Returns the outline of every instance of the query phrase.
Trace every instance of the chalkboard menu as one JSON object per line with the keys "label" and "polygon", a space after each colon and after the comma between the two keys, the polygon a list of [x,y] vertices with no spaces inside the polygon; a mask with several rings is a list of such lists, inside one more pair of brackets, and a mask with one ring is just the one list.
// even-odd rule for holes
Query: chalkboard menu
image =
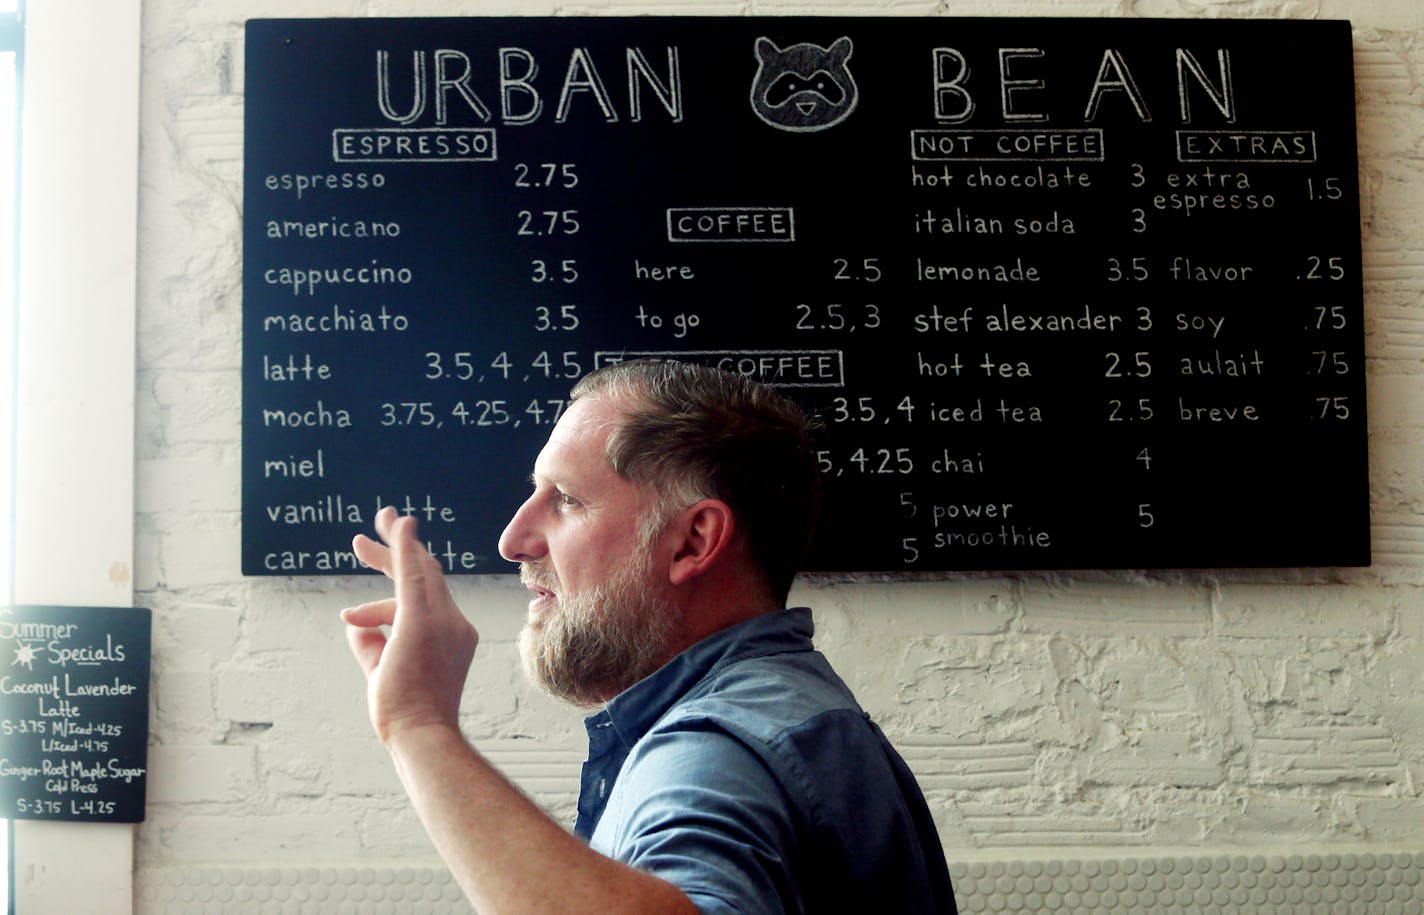
{"label": "chalkboard menu", "polygon": [[709,363],[777,385],[823,418],[828,507],[809,568],[830,571],[1366,565],[1369,561],[1361,269],[1350,24],[1339,21],[652,17],[251,20],[246,29],[242,569],[254,575],[346,574],[358,569],[348,541],[386,504],[418,516],[432,550],[452,573],[509,571],[496,552],[498,533],[527,493],[529,468],[578,377],[607,362],[652,355]]}
{"label": "chalkboard menu", "polygon": [[0,607],[0,818],[124,822],[143,821],[146,789],[151,611],[143,609],[36,606]]}

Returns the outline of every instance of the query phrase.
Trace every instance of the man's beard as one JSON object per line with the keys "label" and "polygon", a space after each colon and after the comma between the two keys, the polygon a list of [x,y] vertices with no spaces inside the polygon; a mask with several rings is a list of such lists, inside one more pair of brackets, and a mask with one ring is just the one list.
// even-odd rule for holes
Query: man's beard
{"label": "man's beard", "polygon": [[518,645],[526,675],[545,692],[580,707],[600,706],[665,663],[676,621],[674,608],[664,599],[652,593],[649,552],[640,549],[603,584],[579,591],[563,592],[551,567],[534,563],[521,563],[521,579],[552,591],[557,597],[539,618],[528,621],[519,634]]}

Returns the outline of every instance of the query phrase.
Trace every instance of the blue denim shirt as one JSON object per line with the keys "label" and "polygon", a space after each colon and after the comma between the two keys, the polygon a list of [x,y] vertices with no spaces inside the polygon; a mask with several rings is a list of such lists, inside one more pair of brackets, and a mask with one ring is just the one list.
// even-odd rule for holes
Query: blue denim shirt
{"label": "blue denim shirt", "polygon": [[943,852],[925,800],[909,770],[812,643],[811,611],[795,609],[760,616],[708,637],[614,699],[603,711],[586,719],[590,755],[584,767],[575,829],[594,849],[678,885],[703,913],[862,912],[932,915],[956,911]]}

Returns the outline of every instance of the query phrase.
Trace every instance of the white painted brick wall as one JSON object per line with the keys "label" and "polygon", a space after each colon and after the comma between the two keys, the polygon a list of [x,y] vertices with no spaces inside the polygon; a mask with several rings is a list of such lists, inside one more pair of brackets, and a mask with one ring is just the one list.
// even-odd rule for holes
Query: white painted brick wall
{"label": "white painted brick wall", "polygon": [[[1420,848],[1424,814],[1424,264],[1424,7],[1415,0],[1201,0],[828,3],[619,0],[566,4],[432,0],[146,0],[144,14],[136,529],[138,602],[155,610],[150,819],[139,829],[139,876],[189,864],[291,869],[347,861],[429,864],[434,859],[365,720],[363,683],[345,648],[336,610],[385,592],[371,579],[243,579],[238,572],[242,23],[247,16],[308,16],[617,13],[1352,17],[1355,27],[1363,205],[1375,567],[1368,570],[1133,575],[1094,573],[883,582],[803,581],[794,597],[818,608],[820,643],[901,747],[929,791],[952,861],[1044,854],[1310,848]],[[512,645],[522,617],[523,592],[506,577],[457,580],[453,589],[484,635],[464,706],[467,729],[496,761],[559,816],[570,816],[581,750],[579,718],[524,685]]]}

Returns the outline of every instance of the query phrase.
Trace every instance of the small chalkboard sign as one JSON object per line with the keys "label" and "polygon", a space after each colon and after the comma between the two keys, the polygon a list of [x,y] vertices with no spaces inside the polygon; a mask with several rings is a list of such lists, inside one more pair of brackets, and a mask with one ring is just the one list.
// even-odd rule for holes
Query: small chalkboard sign
{"label": "small chalkboard sign", "polygon": [[0,818],[134,823],[144,819],[146,785],[151,612],[147,609],[46,606],[0,607]]}
{"label": "small chalkboard sign", "polygon": [[1364,565],[1370,563],[1361,267],[1351,28],[1343,21],[752,17],[514,18],[250,20],[246,40],[242,570],[255,575],[347,574],[361,570],[348,544],[384,504],[418,516],[432,551],[452,573],[509,571],[495,551],[500,530],[526,495],[532,462],[579,376],[606,362],[647,355],[705,362],[776,384],[826,420],[827,509],[807,567],[827,571]]}

